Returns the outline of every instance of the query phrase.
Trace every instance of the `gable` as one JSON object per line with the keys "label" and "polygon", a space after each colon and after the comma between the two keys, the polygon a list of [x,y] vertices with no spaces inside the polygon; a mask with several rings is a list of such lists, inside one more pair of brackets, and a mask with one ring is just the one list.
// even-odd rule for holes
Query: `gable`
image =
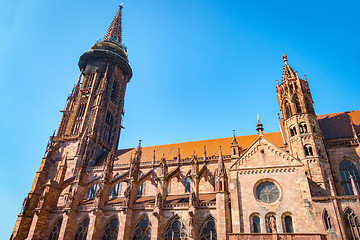
{"label": "gable", "polygon": [[262,136],[259,136],[258,138],[244,153],[230,168],[230,170],[236,170],[254,168],[284,167],[288,167],[303,166],[303,165],[300,161],[293,157],[288,153],[282,150],[270,142]]}

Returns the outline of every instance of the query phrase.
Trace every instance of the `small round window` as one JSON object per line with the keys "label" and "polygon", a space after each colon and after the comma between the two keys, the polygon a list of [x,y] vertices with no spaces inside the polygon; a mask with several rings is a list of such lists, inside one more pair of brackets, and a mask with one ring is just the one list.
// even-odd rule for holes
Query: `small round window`
{"label": "small round window", "polygon": [[278,188],[274,183],[270,182],[264,182],[260,184],[259,184],[256,189],[256,198],[260,201],[264,203],[268,203],[269,204],[273,203],[279,199],[280,193]]}

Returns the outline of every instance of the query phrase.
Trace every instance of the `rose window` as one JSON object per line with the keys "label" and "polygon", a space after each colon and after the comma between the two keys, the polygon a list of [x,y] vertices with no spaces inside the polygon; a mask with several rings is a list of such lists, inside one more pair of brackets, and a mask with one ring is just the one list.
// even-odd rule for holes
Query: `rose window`
{"label": "rose window", "polygon": [[271,203],[273,203],[279,199],[280,193],[279,189],[278,188],[274,183],[270,182],[264,182],[260,184],[259,184],[256,189],[256,197],[259,201],[270,204]]}

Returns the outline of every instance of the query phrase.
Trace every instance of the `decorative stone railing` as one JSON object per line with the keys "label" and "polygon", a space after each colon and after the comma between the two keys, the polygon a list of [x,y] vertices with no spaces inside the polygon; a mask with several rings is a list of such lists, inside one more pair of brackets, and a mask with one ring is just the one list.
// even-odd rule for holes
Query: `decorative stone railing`
{"label": "decorative stone railing", "polygon": [[358,141],[354,138],[349,138],[351,139],[342,139],[330,140],[326,140],[325,144],[326,146],[326,147],[343,146],[349,146],[347,147],[353,146],[357,146],[359,145]]}
{"label": "decorative stone railing", "polygon": [[198,203],[197,206],[199,208],[216,208],[216,202],[210,202],[206,203]]}
{"label": "decorative stone railing", "polygon": [[230,233],[229,236],[229,240],[325,240],[327,239],[326,235],[322,234],[304,233],[280,233],[276,234],[266,233]]}

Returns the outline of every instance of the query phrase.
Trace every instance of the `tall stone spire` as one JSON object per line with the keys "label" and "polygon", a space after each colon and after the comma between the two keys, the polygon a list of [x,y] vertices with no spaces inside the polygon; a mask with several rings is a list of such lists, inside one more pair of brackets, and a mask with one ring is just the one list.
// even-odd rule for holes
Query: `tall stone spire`
{"label": "tall stone spire", "polygon": [[122,28],[121,24],[122,20],[122,12],[123,4],[121,4],[118,11],[111,24],[105,36],[105,38],[108,38],[113,39],[121,43],[122,43]]}

